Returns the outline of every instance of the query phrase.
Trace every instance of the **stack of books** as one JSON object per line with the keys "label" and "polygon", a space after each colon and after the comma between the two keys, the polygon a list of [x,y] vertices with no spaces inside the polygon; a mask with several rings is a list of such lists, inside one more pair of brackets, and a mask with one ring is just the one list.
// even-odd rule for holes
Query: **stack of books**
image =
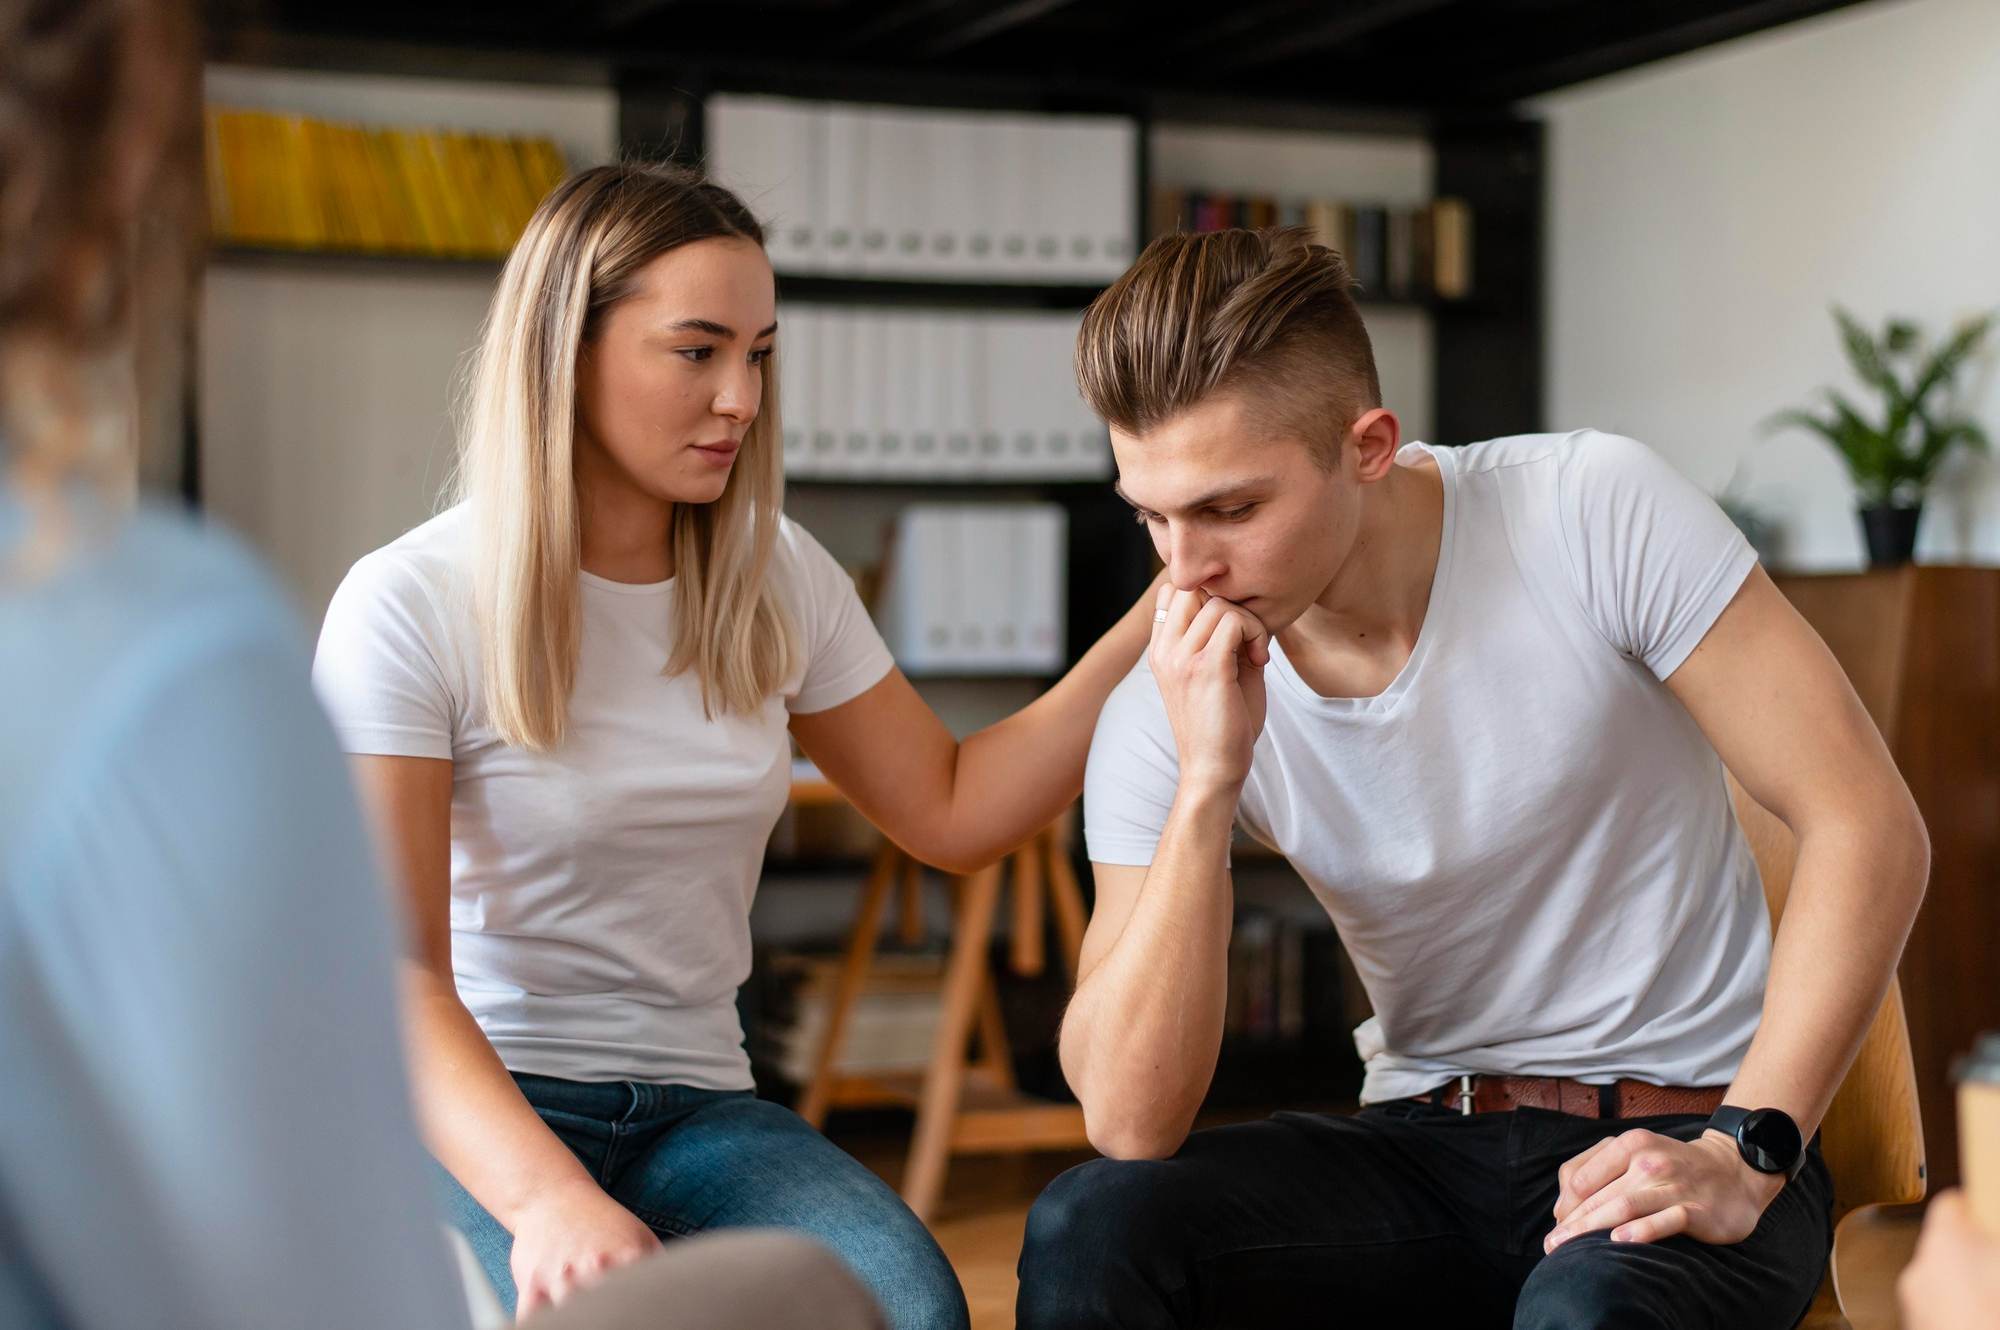
{"label": "stack of books", "polygon": [[1310,226],[1318,242],[1345,256],[1366,297],[1394,299],[1463,299],[1472,295],[1473,212],[1465,200],[1443,196],[1419,207],[1400,208],[1327,199],[1278,199],[1163,186],[1153,192],[1149,230],[1154,235],[1239,228],[1262,229],[1282,225]]}
{"label": "stack of books", "polygon": [[1051,503],[913,504],[899,514],[876,611],[884,638],[908,675],[1049,675],[1059,672],[1064,662],[1066,513]]}
{"label": "stack of books", "polygon": [[459,258],[501,258],[509,252],[541,200],[568,172],[561,148],[550,138],[509,138],[444,130],[374,128],[262,111],[211,108],[206,121],[211,233],[219,243],[250,247]]}
{"label": "stack of books", "polygon": [[920,110],[720,94],[707,101],[705,132],[710,174],[739,192],[768,227],[767,247],[778,272],[981,282],[1106,283],[1122,273],[1136,253],[1138,126],[1127,118]]}
{"label": "stack of books", "polygon": [[964,312],[787,304],[781,306],[777,342],[786,474],[801,479],[984,480],[1103,479],[1111,473],[1109,434],[1078,393],[1072,362],[1081,315],[1061,312]]}

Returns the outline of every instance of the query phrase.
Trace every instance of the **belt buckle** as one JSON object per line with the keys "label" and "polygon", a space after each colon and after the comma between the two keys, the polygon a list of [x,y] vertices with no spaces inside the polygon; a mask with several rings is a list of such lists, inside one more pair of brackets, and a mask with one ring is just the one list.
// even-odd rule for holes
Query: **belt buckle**
{"label": "belt buckle", "polygon": [[1475,1087],[1476,1077],[1470,1073],[1459,1076],[1460,1110],[1462,1116],[1472,1116],[1475,1112]]}

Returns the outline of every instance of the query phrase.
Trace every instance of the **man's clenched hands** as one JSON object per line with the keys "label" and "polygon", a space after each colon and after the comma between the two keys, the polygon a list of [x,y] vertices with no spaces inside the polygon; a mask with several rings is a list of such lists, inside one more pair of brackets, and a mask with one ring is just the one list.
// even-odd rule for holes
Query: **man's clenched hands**
{"label": "man's clenched hands", "polygon": [[1183,784],[1224,788],[1239,786],[1248,774],[1255,744],[1265,719],[1265,688],[1262,670],[1269,658],[1269,636],[1261,622],[1237,605],[1199,591],[1183,591],[1161,586],[1148,663],[1160,689],[1177,744]]}
{"label": "man's clenched hands", "polygon": [[1747,1166],[1733,1140],[1711,1130],[1690,1143],[1636,1128],[1601,1142],[1563,1165],[1559,1171],[1560,1191],[1554,1214],[1558,1225],[1544,1240],[1545,1253],[1582,1233],[1610,1229],[1615,1242],[1653,1242],[1682,1232],[1707,1244],[1732,1244],[1746,1239],[1784,1184],[1783,1176],[1761,1174]]}

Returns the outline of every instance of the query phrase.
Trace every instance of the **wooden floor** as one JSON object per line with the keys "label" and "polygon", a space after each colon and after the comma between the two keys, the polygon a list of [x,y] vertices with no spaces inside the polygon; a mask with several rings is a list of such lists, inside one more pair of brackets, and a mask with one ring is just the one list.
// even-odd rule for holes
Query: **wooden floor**
{"label": "wooden floor", "polygon": [[[1062,1171],[1093,1156],[1087,1151],[954,1159],[939,1215],[930,1226],[965,1288],[973,1330],[1013,1330],[1016,1268],[1027,1212],[1035,1196]],[[1895,1279],[1909,1259],[1919,1222],[1915,1206],[1869,1216],[1870,1222],[1850,1229],[1843,1252],[1843,1273],[1851,1285],[1852,1320],[1808,1321],[1811,1326],[1839,1330],[1899,1330],[1893,1293]],[[844,1129],[837,1119],[830,1135],[892,1186],[899,1185],[908,1134],[877,1122]]]}

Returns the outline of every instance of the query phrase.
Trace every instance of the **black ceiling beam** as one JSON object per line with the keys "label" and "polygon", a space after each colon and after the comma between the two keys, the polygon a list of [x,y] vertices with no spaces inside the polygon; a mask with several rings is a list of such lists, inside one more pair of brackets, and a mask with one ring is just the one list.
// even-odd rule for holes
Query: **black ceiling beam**
{"label": "black ceiling beam", "polygon": [[934,58],[952,53],[1073,4],[1076,0],[1003,0],[925,42],[919,49],[922,56]]}
{"label": "black ceiling beam", "polygon": [[598,8],[596,26],[601,30],[610,31],[627,27],[681,2],[681,0],[604,0]]}
{"label": "black ceiling beam", "polygon": [[1241,5],[1228,10],[1222,17],[1190,27],[1176,34],[1170,34],[1162,48],[1182,52],[1207,52],[1222,44],[1259,30],[1269,31],[1275,23],[1292,20],[1302,11],[1312,7],[1312,0],[1265,0],[1265,3]]}
{"label": "black ceiling beam", "polygon": [[893,5],[862,25],[848,37],[838,43],[838,50],[851,50],[874,43],[909,25],[954,8],[961,0],[906,0],[902,4]]}
{"label": "black ceiling beam", "polygon": [[1215,50],[1210,57],[1210,64],[1220,72],[1234,73],[1338,46],[1395,23],[1438,9],[1456,0],[1342,0],[1337,13],[1278,32],[1250,38]]}
{"label": "black ceiling beam", "polygon": [[1473,80],[1467,91],[1480,100],[1510,100],[1549,91],[1850,5],[1856,0],[1756,0],[1675,25],[1654,28],[1623,40],[1598,44],[1537,64],[1511,69],[1499,76]]}

